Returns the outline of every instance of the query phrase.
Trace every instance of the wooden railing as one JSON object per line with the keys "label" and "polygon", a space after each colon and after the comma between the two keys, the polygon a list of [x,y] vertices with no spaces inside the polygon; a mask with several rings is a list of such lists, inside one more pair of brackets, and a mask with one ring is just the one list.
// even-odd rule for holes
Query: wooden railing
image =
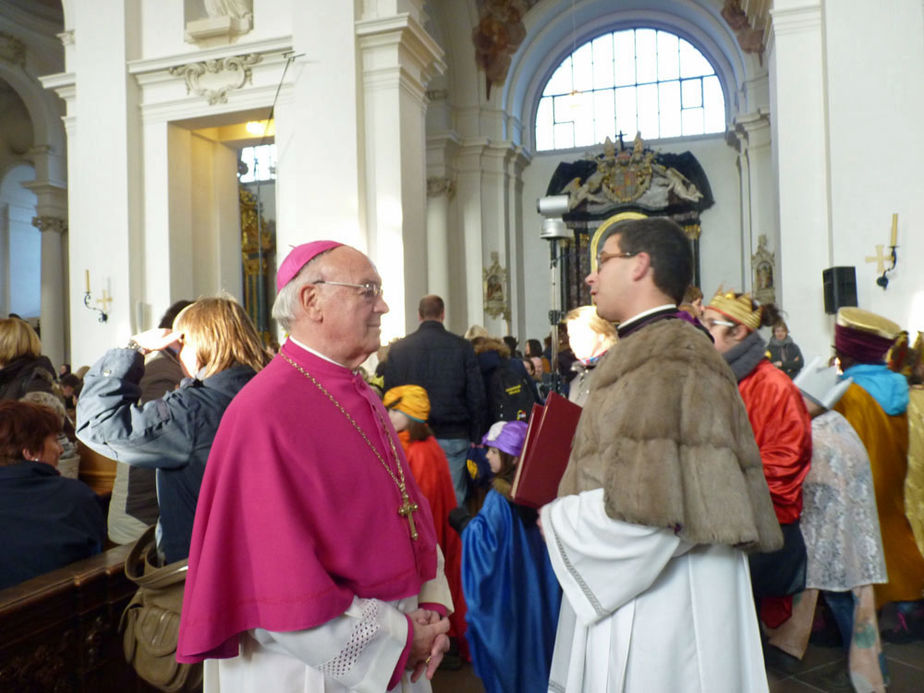
{"label": "wooden railing", "polygon": [[147,693],[155,690],[143,682],[124,660],[118,628],[121,612],[137,588],[124,575],[124,561],[131,547],[127,545],[112,548],[98,555],[0,591],[0,692],[28,693],[41,691],[94,693],[105,692]]}

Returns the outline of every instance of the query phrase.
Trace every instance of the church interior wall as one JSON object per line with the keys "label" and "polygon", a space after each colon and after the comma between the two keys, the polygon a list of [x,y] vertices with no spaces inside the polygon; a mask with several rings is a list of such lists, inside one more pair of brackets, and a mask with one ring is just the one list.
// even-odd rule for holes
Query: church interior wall
{"label": "church interior wall", "polygon": [[[858,4],[793,0],[775,5],[773,35],[768,56],[774,93],[772,114],[776,168],[779,187],[782,305],[790,313],[792,334],[806,354],[829,354],[833,335],[833,317],[823,314],[822,269],[836,264],[856,267],[859,306],[875,311],[913,329],[920,329],[922,306],[915,307],[923,281],[907,262],[922,250],[914,229],[921,225],[921,206],[916,163],[922,149],[919,128],[914,124],[922,106],[921,89],[906,87],[922,83],[922,5],[914,0],[903,0],[887,13]],[[876,285],[876,267],[864,260],[876,252],[875,244],[888,245],[891,214],[899,211],[899,264],[886,292]]]}
{"label": "church interior wall", "polygon": [[[921,193],[921,157],[924,152],[924,134],[920,126],[920,115],[924,110],[924,5],[916,0],[895,0],[886,11],[866,3],[826,3],[825,18],[831,185],[831,228],[833,265],[856,265],[859,304],[914,330],[924,330],[924,276],[915,260],[924,256],[924,197]],[[898,264],[885,291],[876,284],[876,264],[864,262],[866,257],[876,255],[876,244],[889,245],[892,213],[898,213]]]}
{"label": "church interior wall", "polygon": [[820,316],[823,303],[822,270],[829,265],[828,216],[828,165],[824,95],[823,39],[820,8],[779,8],[775,16],[774,35],[767,56],[775,86],[774,110],[770,116],[774,126],[773,145],[776,157],[780,216],[779,277],[776,295],[778,305],[786,312],[791,333],[804,352],[810,355],[828,353],[832,339],[830,328]]}
{"label": "church interior wall", "polygon": [[352,3],[328,3],[313,12],[292,12],[293,50],[306,56],[292,67],[290,94],[277,106],[277,161],[278,247],[284,248],[310,238],[335,238],[364,247],[367,240],[361,230],[361,203],[362,189],[360,156],[364,143],[359,122],[358,69],[356,52],[343,47],[355,45],[355,18]]}
{"label": "church interior wall", "polygon": [[[119,0],[104,0],[105,6],[96,6],[110,21],[87,21],[80,25],[69,70],[78,75],[77,90],[79,95],[68,114],[71,119],[68,141],[69,222],[74,232],[69,246],[71,331],[76,337],[72,343],[72,360],[77,363],[90,363],[107,348],[132,333],[132,285],[142,280],[138,265],[144,256],[141,233],[141,162],[137,148],[141,129],[137,86],[124,73],[131,49],[125,28],[134,18],[126,13],[132,9]],[[104,290],[114,299],[108,306],[109,321],[103,325],[83,304],[85,269],[91,270],[91,294],[98,299]],[[77,2],[77,17],[87,8]]]}
{"label": "church interior wall", "polygon": [[[168,9],[140,0],[67,0],[64,7],[71,38],[43,70],[63,72],[47,83],[68,100],[70,193],[69,302],[74,362],[85,362],[138,327],[147,326],[173,298],[228,288],[238,260],[233,242],[220,240],[216,225],[232,224],[230,207],[219,204],[235,181],[220,183],[216,165],[227,145],[195,139],[182,119],[268,111],[282,75],[285,49],[304,54],[289,68],[276,111],[278,248],[320,237],[335,237],[370,251],[381,267],[389,266],[389,337],[415,327],[416,302],[432,275],[425,214],[407,181],[437,174],[454,185],[445,202],[447,265],[444,280],[451,328],[460,332],[475,321],[502,332],[503,321],[485,317],[482,306],[482,271],[496,251],[508,271],[514,333],[522,338],[546,332],[549,301],[548,244],[539,238],[540,217],[534,210],[558,161],[578,159],[584,151],[533,153],[531,116],[542,80],[574,42],[644,17],[691,40],[712,57],[725,87],[730,125],[770,105],[773,155],[743,201],[735,151],[721,136],[646,143],[659,150],[694,152],[708,174],[717,205],[704,213],[701,252],[702,287],[708,296],[720,284],[750,289],[750,259],[759,229],[771,230],[770,251],[778,253],[777,299],[794,318],[793,335],[810,350],[828,351],[832,319],[821,316],[821,269],[834,264],[856,265],[861,305],[917,328],[923,285],[908,263],[922,252],[919,228],[924,212],[918,191],[916,152],[924,151],[915,118],[924,106],[920,85],[924,67],[922,5],[916,0],[898,0],[888,15],[858,4],[808,0],[777,0],[773,12],[785,30],[759,59],[742,53],[715,0],[635,0],[615,8],[604,0],[578,0],[575,32],[565,5],[555,0],[538,0],[526,15],[527,37],[513,58],[506,82],[485,93],[485,73],[476,67],[470,29],[479,18],[476,0],[426,2],[426,21],[445,52],[446,73],[423,84],[430,91],[426,130],[391,117],[415,106],[392,93],[383,111],[375,105],[376,69],[401,67],[369,64],[377,49],[359,35],[405,5],[393,2],[310,3],[310,10],[292,1],[253,0],[253,29],[245,35],[188,43],[183,36],[187,2]],[[167,69],[181,62],[261,51],[251,82],[228,92],[228,103],[210,105]],[[891,213],[899,212],[899,263],[886,292],[875,285],[875,267],[863,260],[887,239]],[[82,303],[85,268],[91,268],[94,298],[105,287],[113,297],[110,323],[101,326]],[[423,160],[435,137],[445,149],[441,161]],[[166,147],[168,129],[178,122],[187,134]],[[193,262],[211,252],[219,256],[194,274]],[[172,149],[181,139],[188,151],[177,160]],[[412,13],[420,9],[423,0],[407,0]],[[796,15],[813,26],[796,27]]]}

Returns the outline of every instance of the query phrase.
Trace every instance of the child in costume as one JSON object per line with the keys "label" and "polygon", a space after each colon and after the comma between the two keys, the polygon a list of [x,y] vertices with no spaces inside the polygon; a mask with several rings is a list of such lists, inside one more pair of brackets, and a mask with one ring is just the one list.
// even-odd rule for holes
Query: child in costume
{"label": "child in costume", "polygon": [[429,502],[436,532],[437,541],[444,554],[445,563],[444,568],[453,602],[454,611],[449,617],[451,625],[449,635],[454,647],[444,656],[442,668],[456,669],[470,659],[465,638],[466,624],[465,620],[466,610],[460,579],[461,543],[458,534],[451,529],[448,522],[449,513],[458,506],[447,459],[426,422],[429,416],[430,404],[426,390],[418,385],[405,385],[389,389],[382,399],[403,447],[411,471],[419,488]]}
{"label": "child in costume", "polygon": [[462,534],[462,582],[467,606],[468,638],[475,672],[481,679],[487,692],[543,691],[547,689],[561,597],[561,591],[549,560],[545,543],[536,524],[538,512],[510,501],[511,486],[527,428],[526,423],[501,421],[494,424],[483,438],[494,479],[480,512],[472,519],[462,507],[451,513],[451,522]]}

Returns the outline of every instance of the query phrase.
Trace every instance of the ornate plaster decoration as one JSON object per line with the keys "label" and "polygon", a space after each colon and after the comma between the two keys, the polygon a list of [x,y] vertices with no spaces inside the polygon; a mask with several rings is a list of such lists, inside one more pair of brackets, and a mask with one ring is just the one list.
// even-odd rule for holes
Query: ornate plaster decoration
{"label": "ornate plaster decoration", "polygon": [[507,270],[499,264],[499,252],[493,250],[490,255],[492,261],[490,266],[483,269],[484,287],[484,308],[487,315],[495,318],[502,317],[508,321],[510,317],[510,309],[507,303],[506,294],[506,286]]}
{"label": "ornate plaster decoration", "polygon": [[626,147],[621,132],[616,144],[607,136],[600,154],[587,153],[582,161],[560,163],[549,184],[556,194],[569,194],[569,211],[596,218],[606,218],[618,212],[641,209],[646,214],[668,214],[683,227],[687,224],[677,216],[695,211],[696,221],[690,223],[698,223],[698,213],[712,206],[713,202],[706,175],[691,153],[675,154],[658,153],[647,147],[638,132],[631,147]]}
{"label": "ornate plaster decoration", "polygon": [[206,97],[210,106],[226,102],[228,92],[242,87],[252,79],[251,66],[262,61],[262,55],[255,53],[197,62],[169,68],[170,74],[183,77],[186,81],[187,93]]}
{"label": "ornate plaster decoration", "polygon": [[68,229],[67,221],[63,218],[51,216],[37,216],[32,218],[32,225],[36,227],[40,232],[52,231],[61,234],[65,233]]}
{"label": "ornate plaster decoration", "polygon": [[26,46],[21,40],[14,36],[5,32],[0,32],[0,60],[21,67],[25,67],[26,61]]}
{"label": "ornate plaster decoration", "polygon": [[449,197],[453,197],[455,190],[455,183],[451,178],[445,177],[427,177],[427,197],[436,197],[445,194]]}
{"label": "ornate plaster decoration", "polygon": [[757,54],[762,63],[764,47],[763,39],[764,33],[763,29],[754,28],[755,21],[760,14],[752,18],[741,8],[740,0],[725,0],[721,14],[735,34],[742,51],[749,53]]}
{"label": "ornate plaster decoration", "polygon": [[624,146],[620,136],[618,153],[613,141],[607,136],[603,148],[603,154],[595,157],[596,171],[583,181],[578,177],[571,180],[562,191],[570,194],[569,207],[570,211],[585,201],[600,203],[622,203],[631,202],[642,196],[651,187],[653,151],[646,151],[641,136],[637,135],[631,154]]}
{"label": "ornate plaster decoration", "polygon": [[526,29],[522,20],[526,12],[539,0],[477,0],[479,19],[472,33],[477,66],[485,72],[487,98],[490,98],[492,85],[504,84],[512,57],[526,36]]}
{"label": "ornate plaster decoration", "polygon": [[761,303],[775,303],[774,271],[775,261],[775,254],[770,252],[767,248],[767,237],[764,233],[758,236],[758,248],[751,258],[751,262],[753,274],[753,288],[752,295]]}
{"label": "ornate plaster decoration", "polygon": [[185,34],[187,42],[194,42],[219,36],[236,36],[249,32],[253,26],[253,0],[202,0],[198,2],[191,0],[185,0],[184,9],[186,19]]}
{"label": "ornate plaster decoration", "polygon": [[71,46],[75,45],[75,34],[74,30],[69,30],[61,33],[55,34],[64,46]]}

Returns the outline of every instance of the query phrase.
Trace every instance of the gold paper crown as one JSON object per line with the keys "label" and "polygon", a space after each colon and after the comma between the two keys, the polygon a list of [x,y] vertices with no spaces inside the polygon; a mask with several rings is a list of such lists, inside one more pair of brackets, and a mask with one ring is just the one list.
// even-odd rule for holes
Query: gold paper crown
{"label": "gold paper crown", "polygon": [[902,330],[897,323],[869,311],[856,307],[842,307],[837,311],[836,324],[839,326],[873,334],[886,339],[894,340]]}
{"label": "gold paper crown", "polygon": [[745,293],[738,296],[732,291],[724,291],[721,287],[710,301],[707,307],[717,311],[732,320],[745,326],[753,332],[760,328],[762,307],[758,305],[756,309],[752,309],[753,302],[750,293]]}

